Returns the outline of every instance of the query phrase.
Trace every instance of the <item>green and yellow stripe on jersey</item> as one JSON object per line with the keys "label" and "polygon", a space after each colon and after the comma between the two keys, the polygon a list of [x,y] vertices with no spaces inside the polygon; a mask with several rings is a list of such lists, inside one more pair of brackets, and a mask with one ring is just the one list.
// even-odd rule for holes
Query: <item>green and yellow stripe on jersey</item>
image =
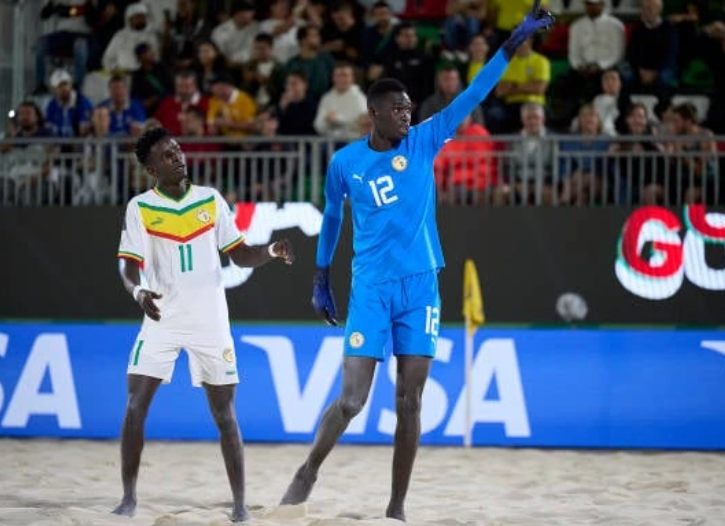
{"label": "green and yellow stripe on jersey", "polygon": [[181,209],[176,209],[152,205],[142,202],[138,203],[139,210],[143,226],[149,235],[185,243],[214,228],[217,215],[216,201],[213,195],[205,199],[193,203]]}

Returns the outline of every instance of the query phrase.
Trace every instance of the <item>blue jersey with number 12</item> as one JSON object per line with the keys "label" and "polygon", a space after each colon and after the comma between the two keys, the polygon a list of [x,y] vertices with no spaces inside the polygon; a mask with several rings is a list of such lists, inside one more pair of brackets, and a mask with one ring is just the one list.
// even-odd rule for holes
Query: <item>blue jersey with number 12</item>
{"label": "blue jersey with number 12", "polygon": [[424,122],[410,128],[409,134],[393,149],[382,152],[370,149],[368,136],[350,144],[335,153],[328,169],[325,186],[326,205],[317,256],[317,265],[325,269],[330,264],[339,232],[345,197],[349,198],[352,212],[354,254],[352,272],[354,279],[370,283],[378,283],[444,267],[444,261],[436,224],[436,194],[433,167],[435,157],[445,142],[454,136],[458,126],[486,96],[502,75],[508,62],[500,51],[477,76],[471,84],[443,110]]}

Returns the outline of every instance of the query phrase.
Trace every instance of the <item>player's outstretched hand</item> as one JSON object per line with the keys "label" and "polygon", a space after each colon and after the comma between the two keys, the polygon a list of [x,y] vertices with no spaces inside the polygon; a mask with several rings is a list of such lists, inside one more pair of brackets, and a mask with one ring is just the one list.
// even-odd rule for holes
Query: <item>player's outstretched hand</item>
{"label": "player's outstretched hand", "polygon": [[329,325],[334,326],[338,326],[335,303],[329,280],[329,269],[318,269],[313,279],[313,288],[312,305],[315,310],[324,320]]}
{"label": "player's outstretched hand", "polygon": [[277,241],[273,245],[272,250],[277,258],[283,259],[286,264],[291,264],[296,260],[291,242],[285,238]]}
{"label": "player's outstretched hand", "polygon": [[154,300],[162,298],[162,294],[143,289],[138,294],[137,301],[146,315],[154,321],[160,321],[160,311]]}
{"label": "player's outstretched hand", "polygon": [[554,16],[549,12],[540,7],[541,0],[535,0],[532,10],[514,30],[502,46],[508,60],[510,60],[523,42],[540,30],[547,30],[554,24],[555,20]]}

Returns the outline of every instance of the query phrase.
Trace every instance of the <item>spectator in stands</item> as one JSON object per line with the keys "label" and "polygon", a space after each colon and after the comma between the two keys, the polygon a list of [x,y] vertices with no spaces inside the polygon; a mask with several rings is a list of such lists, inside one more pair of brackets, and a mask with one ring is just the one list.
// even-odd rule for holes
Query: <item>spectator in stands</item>
{"label": "spectator in stands", "polygon": [[672,179],[669,187],[684,188],[683,200],[687,203],[702,203],[706,201],[710,203],[717,197],[714,193],[714,180],[717,157],[717,147],[711,131],[699,125],[698,120],[697,109],[690,103],[683,103],[672,108],[672,131],[677,136],[688,139],[673,141],[665,146],[666,151],[673,155],[669,173],[682,179],[676,185]]}
{"label": "spectator in stands", "polygon": [[448,0],[446,7],[446,19],[444,23],[444,30],[443,43],[447,50],[453,52],[466,52],[472,38],[479,33],[480,29],[481,21],[486,19],[487,11],[487,4],[486,0]]}
{"label": "spectator in stands", "polygon": [[242,75],[243,79],[242,89],[253,96],[258,108],[262,110],[277,102],[283,84],[284,74],[284,67],[273,57],[273,37],[265,32],[256,35],[252,57],[244,66]]}
{"label": "spectator in stands", "polygon": [[[495,51],[509,36],[514,27],[517,26],[527,13],[531,12],[533,6],[534,0],[489,0],[487,7],[487,29],[486,33],[489,38],[489,42]],[[547,5],[546,0],[541,3]]]}
{"label": "spectator in stands", "polygon": [[638,93],[649,93],[661,97],[665,96],[675,83],[678,46],[676,30],[670,22],[662,19],[662,0],[642,0],[641,20],[634,24],[627,51],[628,72],[625,79],[631,86],[632,91]]}
{"label": "spectator in stands", "polygon": [[372,64],[382,64],[386,56],[390,54],[394,48],[395,44],[393,34],[395,24],[390,7],[385,1],[378,1],[373,6],[371,12],[375,23],[365,28],[363,33],[362,56],[362,65],[367,72]]}
{"label": "spectator in stands", "polygon": [[149,26],[160,38],[166,27],[170,25],[177,15],[178,9],[178,0],[139,0],[148,8],[149,14]]}
{"label": "spectator in stands", "polygon": [[168,58],[170,62],[178,69],[184,69],[192,67],[195,58],[196,46],[197,42],[209,39],[211,31],[205,20],[198,15],[195,4],[192,0],[178,0],[178,8],[175,16],[164,29],[162,39],[164,52],[163,56]]}
{"label": "spectator in stands", "polygon": [[323,48],[332,55],[336,61],[347,61],[356,65],[360,65],[362,58],[361,52],[362,46],[362,27],[355,18],[352,5],[346,1],[341,1],[331,6],[331,16],[332,24],[327,24],[322,30]]}
{"label": "spectator in stands", "polygon": [[210,99],[207,114],[207,125],[210,135],[221,135],[229,137],[240,137],[256,131],[255,117],[257,108],[255,102],[249,94],[236,88],[230,75],[223,73],[211,80],[211,91],[214,96]]}
{"label": "spectator in stands", "polygon": [[[508,68],[495,88],[495,95],[503,101],[503,122],[497,122],[496,130],[507,134],[516,131],[521,123],[521,105],[528,103],[534,103],[544,107],[546,103],[545,95],[551,78],[550,62],[547,58],[533,51],[533,39],[528,39],[518,49],[511,59]],[[491,119],[490,114],[487,114],[487,120]],[[493,127],[493,122],[489,124]]]}
{"label": "spectator in stands", "polygon": [[63,137],[78,137],[87,135],[90,129],[90,122],[93,106],[89,99],[73,88],[71,75],[66,70],[58,69],[51,75],[50,82],[55,97],[50,100],[46,109],[46,122],[56,136]]}
{"label": "spectator in stands", "polygon": [[225,57],[228,63],[239,66],[248,61],[253,45],[254,39],[259,32],[259,25],[254,19],[254,6],[251,2],[244,0],[235,0],[233,6],[230,19],[216,27],[212,33],[212,39]]}
{"label": "spectator in stands", "polygon": [[626,115],[626,129],[625,140],[612,144],[610,149],[615,159],[615,178],[613,192],[613,197],[615,204],[630,205],[640,203],[650,205],[661,204],[664,200],[665,175],[664,170],[664,159],[659,156],[640,156],[641,152],[658,153],[664,152],[664,147],[650,137],[656,132],[650,122],[647,107],[640,103],[634,103],[629,108]]}
{"label": "spectator in stands", "polygon": [[311,26],[305,26],[298,29],[297,34],[299,45],[299,54],[291,59],[284,69],[286,74],[292,71],[304,71],[307,76],[310,94],[318,100],[330,87],[332,72],[334,65],[334,60],[330,54],[321,50],[321,40],[319,28]]}
{"label": "spectator in stands", "polygon": [[497,172],[498,164],[494,154],[495,144],[489,140],[490,135],[486,128],[474,122],[469,114],[457,129],[456,138],[446,143],[435,159],[434,170],[439,200],[459,204],[471,204],[485,201],[486,193],[497,181]]}
{"label": "spectator in stands", "polygon": [[335,65],[333,76],[333,87],[321,99],[314,122],[314,127],[318,134],[325,136],[337,138],[345,138],[358,137],[358,124],[361,115],[367,113],[367,105],[366,96],[355,82],[353,66],[349,63],[341,62]]}
{"label": "spectator in stands", "polygon": [[603,0],[586,0],[586,16],[580,18],[571,25],[569,39],[569,62],[572,69],[569,79],[567,93],[581,93],[583,99],[590,100],[598,92],[603,72],[619,64],[623,57],[625,48],[625,37],[624,26],[621,21],[605,12]]}
{"label": "spectator in stands", "polygon": [[51,55],[71,55],[73,59],[73,79],[76,86],[81,87],[85,75],[90,51],[90,43],[91,29],[87,21],[92,13],[92,5],[86,0],[51,0],[46,3],[41,12],[41,20],[52,19],[55,27],[53,31],[43,36],[38,40],[36,48],[36,93],[46,93],[46,62]]}
{"label": "spectator in stands", "polygon": [[144,43],[136,47],[136,54],[140,67],[133,73],[131,83],[132,88],[131,97],[141,101],[146,115],[153,115],[157,110],[161,101],[167,96],[173,92],[173,78],[168,67],[163,63],[159,62],[152,47]]}
{"label": "spectator in stands", "polygon": [[[46,126],[42,112],[35,102],[28,100],[20,103],[15,111],[15,115],[8,123],[7,138],[18,139],[29,139],[51,137],[53,134],[52,130]],[[2,147],[2,153],[6,153],[15,148],[26,148],[31,142],[26,143],[22,141],[12,145],[6,143]]]}
{"label": "spectator in stands", "polygon": [[511,145],[511,161],[508,165],[509,169],[509,180],[504,184],[498,186],[494,192],[494,204],[502,204],[513,198],[516,203],[533,204],[553,204],[555,200],[555,189],[553,183],[554,143],[547,139],[544,108],[536,103],[526,103],[521,108],[521,118],[522,124],[521,139]]}
{"label": "spectator in stands", "polygon": [[[403,14],[405,12],[407,5],[407,0],[391,0],[386,2],[392,14],[397,15]],[[363,7],[369,15],[369,17],[375,16],[372,13],[379,2],[379,0],[357,0],[357,4]]]}
{"label": "spectator in stands", "polygon": [[136,54],[136,49],[139,44],[146,43],[158,54],[159,48],[158,37],[150,27],[148,21],[148,8],[140,2],[128,6],[125,13],[126,26],[115,34],[111,40],[103,56],[103,66],[107,71],[120,72],[132,72],[139,68],[139,64]]}
{"label": "spectator in stands", "polygon": [[269,18],[261,22],[259,26],[260,33],[266,33],[273,36],[273,54],[274,58],[277,62],[282,64],[286,63],[289,59],[298,54],[297,30],[306,24],[299,15],[301,11],[292,11],[291,0],[273,0],[269,7],[270,11]]}
{"label": "spectator in stands", "polygon": [[93,49],[89,57],[89,70],[94,71],[102,68],[102,57],[111,40],[116,33],[124,28],[125,24],[125,11],[130,4],[135,3],[135,0],[96,0],[96,6],[95,13],[91,21],[92,25]]}
{"label": "spectator in stands", "polygon": [[625,130],[624,116],[630,103],[630,97],[627,90],[623,88],[619,72],[615,69],[609,69],[603,73],[601,83],[603,92],[596,96],[593,102],[594,107],[602,124],[602,133],[609,135],[615,135]]}
{"label": "spectator in stands", "polygon": [[276,111],[279,122],[278,131],[280,135],[316,135],[313,123],[317,113],[317,101],[309,94],[307,78],[303,71],[292,71],[287,77],[285,83],[285,89],[281,97]]}
{"label": "spectator in stands", "polygon": [[202,40],[197,44],[195,60],[193,66],[194,71],[196,72],[197,82],[202,92],[206,94],[210,94],[210,80],[220,74],[228,71],[226,61],[216,45],[212,40]]}
{"label": "spectator in stands", "polygon": [[465,85],[469,85],[473,79],[484,66],[487,60],[489,49],[489,44],[483,35],[474,35],[471,39],[469,44],[467,60],[461,64],[460,70],[461,78],[465,80]]}
{"label": "spectator in stands", "polygon": [[189,70],[183,70],[176,74],[175,79],[175,95],[166,97],[161,103],[155,115],[160,124],[170,132],[173,136],[177,136],[181,134],[181,121],[182,113],[190,107],[194,106],[199,107],[206,115],[209,105],[209,99],[199,91],[196,80],[195,74]]}
{"label": "spectator in stands", "polygon": [[610,147],[610,142],[600,138],[603,130],[601,118],[592,104],[582,106],[579,112],[574,132],[578,137],[574,140],[562,140],[559,145],[560,157],[559,175],[560,179],[560,194],[559,201],[563,204],[579,205],[591,203],[603,204],[602,193],[602,180],[608,176],[608,164],[607,153]]}
{"label": "spectator in stands", "polygon": [[[459,94],[462,88],[459,71],[453,66],[445,66],[437,73],[437,87],[436,92],[424,100],[420,107],[418,114],[418,121],[422,122],[443,109]],[[483,124],[483,114],[479,106],[471,115],[474,123]]]}
{"label": "spectator in stands", "polygon": [[413,110],[414,114],[424,99],[433,93],[434,66],[432,57],[418,47],[418,38],[414,26],[408,22],[402,22],[395,27],[395,34],[396,48],[385,58],[381,67],[371,66],[370,70],[369,79],[376,79],[384,72],[385,76],[397,79],[407,87],[407,91],[413,104]]}
{"label": "spectator in stands", "polygon": [[[181,121],[181,135],[183,139],[180,144],[182,150],[185,154],[188,172],[193,181],[200,182],[206,177],[211,177],[215,172],[216,164],[214,160],[214,154],[221,151],[221,145],[214,142],[199,142],[198,140],[203,138],[207,135],[205,129],[206,116],[200,107],[190,105],[182,114]],[[216,181],[208,183],[205,180],[204,184],[211,184],[217,186],[220,181]]]}
{"label": "spectator in stands", "polygon": [[120,75],[115,75],[110,78],[108,85],[109,91],[109,98],[98,105],[109,109],[110,119],[110,136],[117,137],[139,136],[144,124],[146,120],[146,114],[141,103],[137,100],[130,98],[128,84],[126,78]]}

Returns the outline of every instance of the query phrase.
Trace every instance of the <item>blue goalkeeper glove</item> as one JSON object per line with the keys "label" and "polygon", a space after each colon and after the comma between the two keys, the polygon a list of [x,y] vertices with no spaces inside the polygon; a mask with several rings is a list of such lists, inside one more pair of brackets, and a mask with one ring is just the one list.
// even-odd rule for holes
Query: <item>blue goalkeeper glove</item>
{"label": "blue goalkeeper glove", "polygon": [[334,326],[338,326],[336,308],[329,280],[329,269],[318,269],[313,279],[313,288],[312,305],[315,310],[324,320],[329,325]]}
{"label": "blue goalkeeper glove", "polygon": [[555,18],[551,13],[540,8],[541,0],[535,0],[531,13],[527,14],[521,23],[512,32],[509,38],[503,43],[502,48],[508,60],[511,60],[519,47],[530,37],[540,30],[544,30],[548,29],[554,24]]}

